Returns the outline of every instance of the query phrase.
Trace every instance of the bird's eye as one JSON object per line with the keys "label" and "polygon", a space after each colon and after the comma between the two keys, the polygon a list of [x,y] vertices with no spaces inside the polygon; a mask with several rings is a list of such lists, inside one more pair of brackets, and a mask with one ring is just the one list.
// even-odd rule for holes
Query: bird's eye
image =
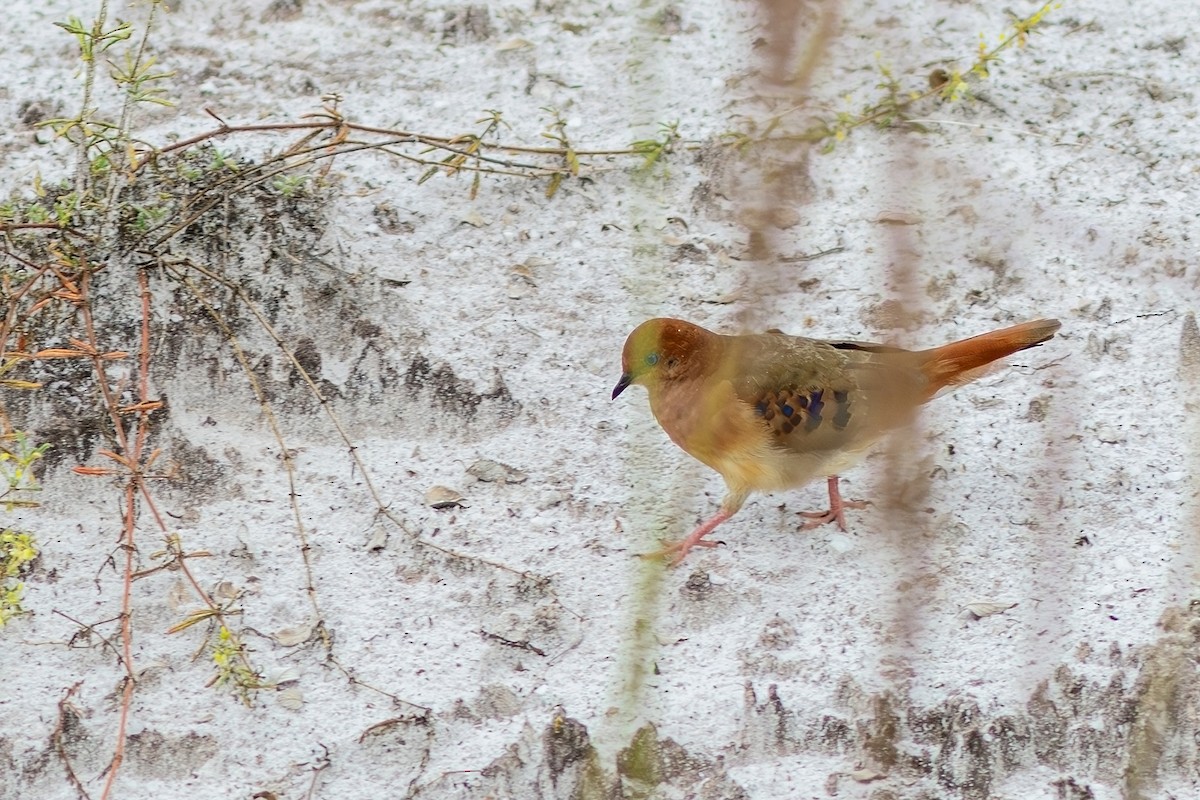
{"label": "bird's eye", "polygon": [[651,353],[646,356],[645,361],[648,365],[653,366],[657,364],[659,360],[659,355],[656,353]]}

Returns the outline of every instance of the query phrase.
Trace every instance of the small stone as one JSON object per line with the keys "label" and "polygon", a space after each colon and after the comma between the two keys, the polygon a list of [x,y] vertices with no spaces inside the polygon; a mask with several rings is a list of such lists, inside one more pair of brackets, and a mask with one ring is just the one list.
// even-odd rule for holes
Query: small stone
{"label": "small stone", "polygon": [[570,497],[566,493],[556,490],[546,490],[539,497],[535,505],[536,509],[540,511],[544,511],[560,504]]}
{"label": "small stone", "polygon": [[834,533],[829,535],[828,540],[828,545],[830,549],[837,553],[842,554],[849,552],[854,548],[854,542],[850,537],[840,533]]}

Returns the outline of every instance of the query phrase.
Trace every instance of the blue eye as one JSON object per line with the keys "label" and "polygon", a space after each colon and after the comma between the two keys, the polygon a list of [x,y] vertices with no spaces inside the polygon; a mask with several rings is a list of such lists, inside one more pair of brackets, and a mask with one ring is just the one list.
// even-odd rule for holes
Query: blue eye
{"label": "blue eye", "polygon": [[645,357],[645,361],[648,365],[653,366],[657,364],[659,360],[659,355],[656,353],[651,353]]}

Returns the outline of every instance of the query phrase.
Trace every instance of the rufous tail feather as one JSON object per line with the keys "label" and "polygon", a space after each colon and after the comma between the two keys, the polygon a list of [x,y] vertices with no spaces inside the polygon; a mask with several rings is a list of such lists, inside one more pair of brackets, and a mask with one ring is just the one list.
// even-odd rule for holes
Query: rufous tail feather
{"label": "rufous tail feather", "polygon": [[923,351],[925,359],[920,366],[929,382],[925,399],[929,400],[945,388],[959,386],[981,377],[998,366],[994,362],[1014,353],[1040,344],[1050,339],[1061,326],[1057,320],[1044,319],[1024,323]]}

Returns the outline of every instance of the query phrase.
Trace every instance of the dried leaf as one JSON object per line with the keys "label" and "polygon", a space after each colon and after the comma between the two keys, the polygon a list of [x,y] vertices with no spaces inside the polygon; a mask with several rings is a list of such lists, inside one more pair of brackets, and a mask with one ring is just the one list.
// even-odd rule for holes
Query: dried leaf
{"label": "dried leaf", "polygon": [[483,482],[492,482],[514,484],[519,484],[525,482],[528,476],[524,473],[511,467],[489,459],[482,459],[469,466],[466,473]]}
{"label": "dried leaf", "polygon": [[418,180],[416,184],[420,185],[436,175],[440,169],[436,166],[432,166],[423,173]]}
{"label": "dried leaf", "polygon": [[214,618],[219,613],[216,609],[210,608],[204,608],[192,612],[185,617],[182,621],[171,627],[167,631],[168,635],[180,632],[198,623]]}
{"label": "dried leaf", "polygon": [[910,213],[897,211],[883,211],[876,217],[875,222],[884,224],[907,225],[914,225],[919,224],[923,221],[918,215]]}
{"label": "dried leaf", "polygon": [[187,584],[178,579],[169,589],[167,595],[167,606],[172,612],[176,612],[186,604],[191,601],[191,591]]}
{"label": "dried leaf", "polygon": [[1015,607],[1017,603],[976,602],[967,604],[962,608],[977,619],[981,619],[988,616],[1001,613]]}
{"label": "dried leaf", "polygon": [[528,48],[533,46],[531,42],[520,38],[513,38],[503,43],[497,48],[498,52],[504,52]]}
{"label": "dried leaf", "polygon": [[22,508],[37,508],[41,507],[41,504],[35,501],[30,500],[12,499],[5,499],[4,503],[5,509]]}
{"label": "dried leaf", "polygon": [[1186,372],[1193,373],[1200,370],[1200,328],[1193,313],[1188,313],[1184,318],[1180,336],[1180,363]]}
{"label": "dried leaf", "polygon": [[531,294],[533,290],[533,286],[529,280],[521,278],[514,278],[508,282],[506,289],[506,294],[509,299],[522,299]]}
{"label": "dried leaf", "polygon": [[477,210],[472,209],[472,210],[462,217],[460,222],[464,223],[476,228],[486,227],[489,223]]}
{"label": "dried leaf", "polygon": [[385,525],[377,524],[372,527],[371,536],[366,545],[366,549],[371,552],[375,552],[385,548],[389,534]]}
{"label": "dried leaf", "polygon": [[870,769],[864,768],[847,773],[849,777],[858,782],[862,783],[866,783],[887,777],[887,773],[883,773]]}
{"label": "dried leaf", "polygon": [[736,302],[741,299],[744,293],[744,287],[739,287],[728,293],[714,298],[701,298],[701,302],[716,304],[730,304]]}
{"label": "dried leaf", "polygon": [[78,474],[92,476],[106,476],[115,474],[114,470],[107,468],[79,465],[72,468],[72,471]]}
{"label": "dried leaf", "polygon": [[131,462],[127,459],[110,450],[102,448],[102,449],[97,450],[97,454],[104,456],[113,460],[119,464],[127,468],[131,468]]}
{"label": "dried leaf", "polygon": [[313,634],[314,626],[310,623],[305,623],[288,627],[278,630],[272,637],[277,644],[284,647],[290,647],[305,643],[310,640]]}
{"label": "dried leaf", "polygon": [[85,357],[90,354],[77,350],[62,348],[51,348],[35,352],[31,357],[38,360],[46,360],[64,358],[72,358]]}
{"label": "dried leaf", "polygon": [[451,488],[439,485],[429,488],[425,494],[425,500],[426,504],[435,509],[439,510],[459,507],[463,507],[462,501],[465,499],[460,493]]}
{"label": "dried leaf", "polygon": [[276,671],[268,672],[263,683],[281,690],[291,684],[299,683],[301,677],[300,672],[293,666],[289,666]]}
{"label": "dried leaf", "polygon": [[303,707],[304,703],[304,697],[302,691],[298,688],[292,687],[279,691],[276,696],[278,702],[284,709],[295,711]]}
{"label": "dried leaf", "polygon": [[126,406],[122,406],[117,409],[119,414],[140,413],[147,413],[163,408],[163,401],[146,401]]}

